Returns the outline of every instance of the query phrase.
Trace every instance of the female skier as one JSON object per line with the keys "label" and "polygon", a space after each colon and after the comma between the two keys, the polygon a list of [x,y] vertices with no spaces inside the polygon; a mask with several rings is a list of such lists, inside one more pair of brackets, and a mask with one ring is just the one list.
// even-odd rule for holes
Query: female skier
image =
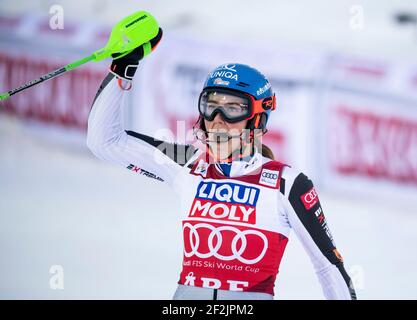
{"label": "female skier", "polygon": [[[357,299],[350,279],[344,268],[342,258],[336,248],[325,219],[317,193],[312,182],[306,175],[273,159],[273,153],[265,146],[258,143],[265,132],[270,113],[275,109],[275,96],[267,79],[257,69],[241,64],[223,64],[209,74],[198,101],[199,119],[195,127],[196,136],[205,143],[205,151],[190,145],[171,144],[133,131],[125,131],[122,125],[123,98],[127,95],[139,62],[150,48],[154,49],[162,37],[161,28],[159,34],[147,44],[138,48],[128,55],[112,61],[110,72],[101,85],[95,98],[88,122],[87,145],[98,158],[120,165],[169,184],[180,198],[183,236],[183,265],[174,299],[273,299],[275,281],[291,228],[295,233],[310,257],[326,299]],[[165,161],[161,165],[161,156]]]}

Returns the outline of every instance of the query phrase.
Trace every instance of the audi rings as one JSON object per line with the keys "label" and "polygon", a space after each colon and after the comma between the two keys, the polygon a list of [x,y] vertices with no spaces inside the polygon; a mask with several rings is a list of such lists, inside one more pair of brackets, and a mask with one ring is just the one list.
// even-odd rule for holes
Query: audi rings
{"label": "audi rings", "polygon": [[[208,258],[213,256],[221,260],[228,261],[236,259],[245,264],[254,264],[260,261],[264,256],[268,247],[268,239],[263,233],[257,230],[240,230],[232,226],[222,226],[218,227],[205,223],[198,223],[194,225],[187,222],[183,226],[184,236],[187,227],[189,230],[189,244],[191,249],[188,253],[184,246],[184,255],[188,258],[194,255],[203,259]],[[243,255],[247,247],[247,235],[254,235],[260,238],[263,242],[263,248],[260,254],[256,258],[250,259],[243,258]],[[230,231],[236,234],[231,242],[231,247],[232,255],[225,256],[219,253],[219,251],[223,243],[222,231]],[[209,251],[206,253],[202,253],[198,251],[200,243],[200,236],[198,232],[200,228],[205,228],[211,231],[207,239]],[[241,241],[241,245],[239,249],[237,247],[239,239]],[[214,239],[218,240],[214,246]]]}
{"label": "audi rings", "polygon": [[278,174],[274,173],[267,172],[263,172],[262,175],[262,177],[269,179],[274,179],[274,180],[278,179]]}

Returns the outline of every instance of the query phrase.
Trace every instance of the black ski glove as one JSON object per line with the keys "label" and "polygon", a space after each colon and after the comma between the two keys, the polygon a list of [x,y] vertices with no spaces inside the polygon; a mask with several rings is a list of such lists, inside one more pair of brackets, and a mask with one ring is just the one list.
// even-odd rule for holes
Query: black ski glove
{"label": "black ski glove", "polygon": [[[110,72],[121,78],[126,80],[131,81],[136,71],[140,60],[153,51],[156,47],[160,41],[163,33],[160,27],[158,34],[148,42],[135,49],[128,54],[124,56],[118,53],[112,55],[113,59],[110,69]],[[119,58],[119,56],[123,56]]]}

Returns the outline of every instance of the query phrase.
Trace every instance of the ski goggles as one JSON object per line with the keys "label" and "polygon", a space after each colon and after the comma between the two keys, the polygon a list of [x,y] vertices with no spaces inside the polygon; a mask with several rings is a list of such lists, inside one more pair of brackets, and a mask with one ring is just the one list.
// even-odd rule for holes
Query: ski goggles
{"label": "ski goggles", "polygon": [[207,88],[202,91],[199,98],[199,114],[209,121],[213,121],[217,113],[220,113],[227,122],[234,123],[244,120],[252,119],[257,114],[265,112],[268,110],[275,110],[275,95],[261,100],[255,100],[251,95],[236,91],[214,88]]}

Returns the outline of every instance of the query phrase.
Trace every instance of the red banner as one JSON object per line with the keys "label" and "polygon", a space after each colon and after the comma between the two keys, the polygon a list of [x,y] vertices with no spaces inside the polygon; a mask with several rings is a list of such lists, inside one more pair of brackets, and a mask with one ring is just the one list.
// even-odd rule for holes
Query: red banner
{"label": "red banner", "polygon": [[344,175],[356,174],[373,178],[385,178],[392,181],[417,183],[417,122],[403,117],[382,115],[365,111],[354,111],[345,106],[340,106],[335,109],[335,118],[338,125],[332,141],[333,145],[329,150],[335,150],[331,156],[333,169]]}
{"label": "red banner", "polygon": [[[49,123],[54,123],[70,127],[74,127],[85,129],[89,112],[96,92],[105,74],[105,70],[101,71],[85,67],[83,68],[74,70],[56,78],[37,85],[36,88],[30,88],[23,92],[17,94],[2,103],[5,107],[1,108],[2,110],[16,115],[20,117],[40,120]],[[0,53],[0,82],[2,85],[1,91],[9,90],[17,87],[29,81],[37,78],[60,67],[59,65],[47,61],[43,59],[30,57],[18,57],[7,54]]]}

